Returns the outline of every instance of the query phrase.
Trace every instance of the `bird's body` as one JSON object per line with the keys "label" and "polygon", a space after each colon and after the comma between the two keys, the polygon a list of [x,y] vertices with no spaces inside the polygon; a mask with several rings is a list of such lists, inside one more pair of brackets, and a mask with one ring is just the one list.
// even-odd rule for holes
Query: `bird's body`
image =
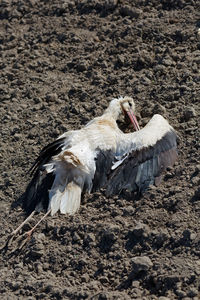
{"label": "bird's body", "polygon": [[[169,166],[173,165],[177,157],[176,146],[176,135],[173,129],[163,117],[159,115],[154,115],[150,121],[143,129],[139,130],[139,126],[135,117],[131,112],[131,106],[134,111],[134,103],[132,98],[125,97],[112,100],[109,106],[102,116],[95,118],[81,129],[67,132],[62,135],[54,142],[45,147],[32,167],[33,178],[27,188],[24,199],[24,204],[26,209],[29,213],[34,210],[40,210],[40,208],[46,208],[53,216],[59,209],[61,213],[67,213],[72,215],[80,208],[81,195],[83,191],[91,192],[104,187],[108,196],[112,194],[116,194],[125,189],[132,191],[139,190],[143,191],[151,184],[155,184],[163,171]],[[118,127],[116,122],[119,116],[123,112],[128,114],[132,121],[137,131],[125,134]]]}

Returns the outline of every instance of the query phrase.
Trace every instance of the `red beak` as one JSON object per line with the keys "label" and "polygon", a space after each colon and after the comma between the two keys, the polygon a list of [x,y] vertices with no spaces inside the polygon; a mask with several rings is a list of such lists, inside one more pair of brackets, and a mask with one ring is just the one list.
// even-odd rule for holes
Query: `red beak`
{"label": "red beak", "polygon": [[127,113],[133,125],[135,130],[137,131],[141,129],[140,128],[136,118],[132,110],[128,111]]}

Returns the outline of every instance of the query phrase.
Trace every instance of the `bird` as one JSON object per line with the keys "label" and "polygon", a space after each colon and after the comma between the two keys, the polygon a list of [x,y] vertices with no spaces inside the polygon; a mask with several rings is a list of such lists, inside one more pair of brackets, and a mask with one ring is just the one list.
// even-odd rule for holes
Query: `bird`
{"label": "bird", "polygon": [[[107,197],[117,195],[126,190],[132,192],[136,191],[142,193],[148,189],[150,185],[157,185],[160,183],[162,174],[168,167],[172,167],[177,159],[177,135],[174,129],[163,116],[156,114],[152,117],[145,127],[140,129],[136,116],[136,106],[132,97],[126,96],[112,99],[108,106],[101,116],[96,117],[79,130],[74,130],[66,132],[59,136],[56,140],[44,147],[35,161],[30,170],[32,178],[25,191],[23,205],[25,210],[30,218],[34,213],[45,209],[47,212],[44,216],[38,223],[48,214],[55,215],[59,210],[61,214],[73,215],[80,209],[81,198],[82,194],[86,192],[91,193],[104,188]],[[117,121],[121,116],[128,117],[134,128],[134,132],[124,133],[118,126]],[[19,227],[23,227],[24,221]]]}

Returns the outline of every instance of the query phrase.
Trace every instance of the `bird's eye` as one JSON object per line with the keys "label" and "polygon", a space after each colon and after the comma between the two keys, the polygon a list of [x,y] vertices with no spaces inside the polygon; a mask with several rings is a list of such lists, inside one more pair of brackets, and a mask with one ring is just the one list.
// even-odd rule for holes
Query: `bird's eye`
{"label": "bird's eye", "polygon": [[130,107],[132,107],[132,103],[128,102]]}

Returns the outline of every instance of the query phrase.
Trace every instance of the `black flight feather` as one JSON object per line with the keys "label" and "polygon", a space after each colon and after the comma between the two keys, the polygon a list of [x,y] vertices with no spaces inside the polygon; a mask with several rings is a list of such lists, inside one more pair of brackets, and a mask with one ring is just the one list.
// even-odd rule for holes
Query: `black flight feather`
{"label": "black flight feather", "polygon": [[24,196],[23,205],[24,208],[29,215],[40,203],[42,208],[47,209],[49,200],[49,195],[48,193],[54,181],[55,176],[53,172],[47,173],[44,167],[44,165],[50,162],[51,158],[59,153],[64,145],[65,138],[61,138],[49,144],[43,148],[30,170],[31,174],[33,177],[31,181],[28,185],[25,192]]}
{"label": "black flight feather", "polygon": [[92,191],[94,191],[98,190],[102,188],[106,185],[107,181],[107,178],[113,163],[114,159],[114,152],[111,150],[107,150],[105,151],[99,150],[98,154],[96,158],[96,169],[93,181],[93,184]]}
{"label": "black flight feather", "polygon": [[49,201],[49,194],[48,192],[52,185],[55,177],[54,173],[50,173],[46,174],[46,171],[38,170],[37,170],[34,175],[31,181],[28,185],[24,196],[23,206],[28,215],[29,214],[35,209],[37,205],[41,204],[41,208],[47,209]]}
{"label": "black flight feather", "polygon": [[41,151],[38,157],[30,169],[31,174],[33,174],[38,168],[39,167],[49,162],[52,157],[53,156],[57,155],[61,150],[64,145],[65,137],[58,139],[44,147]]}

